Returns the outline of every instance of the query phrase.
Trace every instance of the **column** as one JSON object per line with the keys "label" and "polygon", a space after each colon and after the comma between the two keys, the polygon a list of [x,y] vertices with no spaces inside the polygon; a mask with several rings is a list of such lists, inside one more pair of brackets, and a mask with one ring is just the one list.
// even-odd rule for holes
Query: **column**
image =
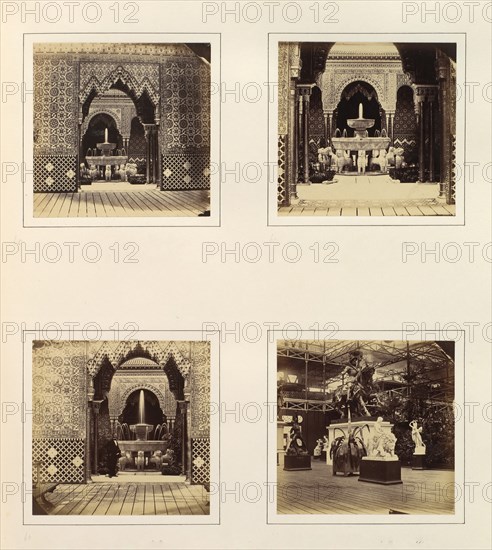
{"label": "column", "polygon": [[179,408],[181,419],[180,418],[182,430],[181,439],[181,475],[187,475],[187,439],[188,435],[187,424],[187,404],[185,400],[177,401]]}
{"label": "column", "polygon": [[146,184],[150,183],[151,173],[151,165],[150,167],[151,159],[151,130],[152,124],[143,124],[145,136],[146,144]]}
{"label": "column", "polygon": [[77,134],[77,145],[78,143],[77,152],[77,156],[76,179],[76,193],[81,189],[80,176],[81,178],[80,170],[81,170],[80,166],[82,162],[81,150],[82,144],[82,138],[81,131],[82,121],[79,119]]}
{"label": "column", "polygon": [[158,153],[157,130],[156,126],[154,124],[152,131],[153,148],[152,163],[152,180],[155,185],[157,182],[157,172],[158,166],[157,161]]}
{"label": "column", "polygon": [[92,471],[96,476],[98,473],[98,421],[100,406],[103,400],[92,400],[93,412],[93,423],[94,427],[93,432],[93,447],[94,451],[93,456],[94,458]]}
{"label": "column", "polygon": [[394,143],[394,117],[395,113],[391,111],[387,112],[388,118],[388,129],[387,127],[388,136],[390,139],[390,144],[393,145]]}
{"label": "column", "polygon": [[425,126],[424,113],[425,115],[424,103],[425,97],[424,92],[421,87],[417,86],[414,89],[414,102],[419,138],[419,147],[418,151],[419,165],[419,182],[425,182],[425,142],[424,144],[425,136]]}
{"label": "column", "polygon": [[450,76],[449,71],[449,63],[445,60],[443,56],[438,55],[437,60],[437,69],[439,84],[438,88],[439,98],[439,113],[440,121],[439,125],[440,141],[440,161],[439,190],[439,198],[447,198],[448,177],[450,161],[449,157],[451,152],[448,139],[449,135],[449,120],[450,118],[448,85]]}
{"label": "column", "polygon": [[310,97],[314,84],[299,84],[298,87],[300,96],[302,97],[302,132],[303,148],[302,152],[303,164],[303,183],[309,184],[309,117]]}
{"label": "column", "polygon": [[92,442],[93,432],[92,428],[93,422],[93,415],[92,413],[93,407],[92,403],[94,395],[93,379],[89,376],[88,379],[87,398],[86,419],[86,427],[85,450],[86,455],[85,458],[85,481],[87,482],[91,481],[91,475],[92,467],[91,460]]}
{"label": "column", "polygon": [[290,205],[292,199],[297,199],[298,161],[299,127],[299,100],[295,80],[291,78],[289,86],[288,132],[286,136],[286,159],[285,180],[286,204]]}
{"label": "column", "polygon": [[434,121],[433,116],[434,100],[434,96],[432,93],[429,97],[428,106],[429,133],[429,181],[434,183],[435,179],[434,158]]}

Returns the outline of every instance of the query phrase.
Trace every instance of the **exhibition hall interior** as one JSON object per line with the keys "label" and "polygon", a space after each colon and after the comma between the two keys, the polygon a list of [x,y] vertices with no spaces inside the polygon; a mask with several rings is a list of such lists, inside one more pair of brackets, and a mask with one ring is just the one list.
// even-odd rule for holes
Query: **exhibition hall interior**
{"label": "exhibition hall interior", "polygon": [[327,341],[285,340],[277,344],[277,513],[285,514],[455,514],[454,480],[455,456],[455,343],[451,341],[363,341],[331,340]]}

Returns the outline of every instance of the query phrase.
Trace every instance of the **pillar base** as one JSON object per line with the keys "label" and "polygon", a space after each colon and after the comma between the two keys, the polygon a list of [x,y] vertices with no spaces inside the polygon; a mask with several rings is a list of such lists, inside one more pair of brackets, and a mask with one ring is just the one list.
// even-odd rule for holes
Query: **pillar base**
{"label": "pillar base", "polygon": [[426,469],[425,464],[425,459],[426,455],[424,454],[413,454],[412,465],[412,470],[422,470]]}
{"label": "pillar base", "polygon": [[402,484],[401,475],[401,464],[399,460],[394,460],[374,459],[363,457],[360,463],[360,472],[359,481],[361,481],[385,485],[398,484]]}

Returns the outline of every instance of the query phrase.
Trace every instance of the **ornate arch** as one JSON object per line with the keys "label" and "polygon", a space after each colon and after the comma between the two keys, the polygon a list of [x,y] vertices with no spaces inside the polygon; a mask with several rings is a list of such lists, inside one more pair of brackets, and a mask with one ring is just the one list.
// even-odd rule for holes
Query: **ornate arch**
{"label": "ornate arch", "polygon": [[376,98],[384,110],[388,109],[386,103],[387,103],[384,88],[384,82],[382,83],[364,73],[357,75],[352,74],[335,83],[334,98],[336,105],[340,101],[343,91],[351,84],[359,81],[372,86],[376,93]]}
{"label": "ornate arch", "polygon": [[[149,66],[150,72],[156,82],[152,83],[150,78],[146,75],[139,64],[129,64],[124,67],[120,64],[99,62],[81,62],[80,65],[81,76],[80,81],[79,98],[80,104],[84,104],[92,94],[99,95],[107,91],[120,81],[130,92],[132,99],[138,100],[146,91],[155,108],[158,104],[160,98],[158,80],[153,73],[156,72],[154,66]],[[157,67],[157,75],[158,77],[158,65]]]}
{"label": "ornate arch", "polygon": [[165,397],[159,388],[155,385],[151,383],[142,383],[136,380],[134,383],[126,385],[120,394],[118,402],[111,407],[112,416],[117,416],[121,415],[129,397],[133,392],[141,389],[151,391],[157,398],[161,409],[165,414],[166,408],[166,402]]}
{"label": "ornate arch", "polygon": [[105,357],[109,360],[116,371],[126,357],[135,352],[136,348],[145,346],[142,355],[147,356],[159,364],[163,369],[171,357],[184,380],[188,378],[191,367],[191,361],[183,355],[174,341],[172,341],[163,349],[159,341],[148,341],[141,343],[137,341],[129,341],[117,342],[105,341],[93,356],[89,358],[87,365],[88,372],[93,379],[97,374]]}
{"label": "ornate arch", "polygon": [[121,133],[121,110],[115,110],[107,108],[101,108],[96,109],[90,113],[88,115],[85,119],[82,125],[81,130],[81,135],[85,134],[87,130],[91,120],[96,116],[100,114],[105,114],[112,117],[115,121],[117,130]]}

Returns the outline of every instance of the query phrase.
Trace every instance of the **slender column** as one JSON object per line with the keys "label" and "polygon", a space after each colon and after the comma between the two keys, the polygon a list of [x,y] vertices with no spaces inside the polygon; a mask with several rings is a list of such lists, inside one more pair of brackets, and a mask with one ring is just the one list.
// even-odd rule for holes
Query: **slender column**
{"label": "slender column", "polygon": [[176,402],[179,404],[181,428],[182,428],[181,447],[181,475],[186,475],[187,473],[187,435],[187,405],[185,400],[180,400]]}
{"label": "slender column", "polygon": [[314,84],[300,84],[298,87],[300,95],[302,98],[302,128],[303,150],[303,182],[309,185],[309,116],[310,98]]}
{"label": "slender column", "polygon": [[93,404],[94,392],[93,379],[88,375],[87,401],[86,418],[86,427],[85,450],[86,454],[85,459],[85,481],[88,482],[91,480],[91,469],[92,471],[91,456],[93,432],[92,428],[93,424]]}
{"label": "slender column", "polygon": [[80,119],[79,120],[77,135],[77,141],[78,145],[77,154],[76,180],[76,190],[77,192],[81,189],[80,176],[81,178],[80,171],[81,170],[80,166],[82,162],[81,150],[82,144],[82,140],[81,129],[82,123]]}
{"label": "slender column", "polygon": [[151,130],[152,124],[143,124],[145,134],[146,146],[146,184],[150,183],[151,169],[150,165],[151,159]]}
{"label": "slender column", "polygon": [[93,436],[94,454],[93,452],[94,459],[93,468],[93,472],[96,476],[98,473],[98,432],[99,412],[102,401],[98,400],[93,400],[92,404],[93,404],[93,413],[94,424]]}
{"label": "slender column", "polygon": [[328,111],[323,110],[324,124],[324,138],[326,146],[328,146],[329,140],[329,131],[328,127],[329,125],[328,118],[329,120],[329,115]]}
{"label": "slender column", "polygon": [[434,165],[434,121],[433,117],[434,97],[429,97],[428,107],[429,129],[429,182],[435,182]]}
{"label": "slender column", "polygon": [[417,104],[417,123],[419,131],[419,181],[424,183],[425,177],[425,167],[424,130],[424,97],[419,97]]}
{"label": "slender column", "polygon": [[392,112],[388,112],[388,130],[387,128],[388,136],[391,140],[390,142],[392,146],[394,142],[394,113]]}
{"label": "slender column", "polygon": [[152,171],[152,175],[153,183],[157,185],[157,171],[158,167],[157,160],[158,155],[157,138],[157,129],[155,125],[154,124],[153,131],[153,151],[152,166],[153,170]]}

